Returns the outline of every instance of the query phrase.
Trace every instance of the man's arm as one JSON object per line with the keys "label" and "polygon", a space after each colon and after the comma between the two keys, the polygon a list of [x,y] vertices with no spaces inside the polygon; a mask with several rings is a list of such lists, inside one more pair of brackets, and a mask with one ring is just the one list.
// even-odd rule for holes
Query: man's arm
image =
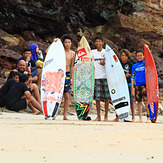
{"label": "man's arm", "polygon": [[[46,52],[47,55],[49,49],[52,44],[52,42],[48,48],[47,48],[45,52]],[[54,38],[53,42],[57,42],[59,38]]]}
{"label": "man's arm", "polygon": [[134,97],[135,95],[135,90],[134,86],[135,82],[135,73],[134,66],[132,67],[131,76],[131,93]]}
{"label": "man's arm", "polygon": [[70,67],[71,75],[71,83],[73,86],[73,80],[74,68],[74,64],[75,56],[75,52],[73,50],[72,55],[73,55],[72,58]]}
{"label": "man's arm", "polygon": [[134,85],[134,81],[135,80],[131,79],[131,93],[134,97],[135,95],[135,90]]}
{"label": "man's arm", "polygon": [[32,96],[31,95],[30,91],[25,91],[24,94],[27,99],[28,99]]}
{"label": "man's arm", "polygon": [[105,56],[103,60],[100,60],[100,65],[105,66],[105,61],[106,59]]}

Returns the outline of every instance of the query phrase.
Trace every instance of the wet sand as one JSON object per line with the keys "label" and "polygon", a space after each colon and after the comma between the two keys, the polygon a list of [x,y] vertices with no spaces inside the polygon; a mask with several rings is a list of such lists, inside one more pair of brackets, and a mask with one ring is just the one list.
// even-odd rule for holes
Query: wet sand
{"label": "wet sand", "polygon": [[[90,162],[95,162],[99,163],[104,162],[163,162],[163,117],[159,116],[158,119],[158,123],[152,124],[145,123],[113,122],[80,121],[74,116],[69,116],[70,121],[63,121],[61,116],[57,116],[56,120],[44,120],[44,115],[35,115],[24,113],[11,113],[1,112],[0,119],[0,161],[4,163],[10,163],[39,162],[39,163],[46,162],[52,163],[53,162]],[[113,119],[116,114],[109,114],[109,119]],[[92,119],[95,119],[95,115],[91,115]],[[147,117],[143,117],[144,122]]]}

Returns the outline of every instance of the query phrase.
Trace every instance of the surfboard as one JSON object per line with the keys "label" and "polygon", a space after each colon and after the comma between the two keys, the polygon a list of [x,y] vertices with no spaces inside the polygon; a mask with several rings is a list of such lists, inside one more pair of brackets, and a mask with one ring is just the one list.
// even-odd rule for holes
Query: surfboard
{"label": "surfboard", "polygon": [[147,45],[145,43],[144,45],[144,49],[145,65],[146,71],[145,75],[146,79],[146,86],[147,94],[148,110],[149,108],[151,122],[156,122],[157,118],[158,110],[159,96],[158,79],[157,72],[154,60],[150,51]]}
{"label": "surfboard", "polygon": [[130,114],[130,99],[128,86],[124,71],[118,58],[112,49],[107,45],[106,44],[105,53],[105,58],[106,56],[105,64],[107,79],[109,90],[112,102],[115,109],[116,113],[121,120],[123,121],[128,120],[128,118]]}
{"label": "surfboard", "polygon": [[75,106],[78,119],[83,119],[84,121],[87,117],[92,104],[93,97],[94,91],[94,65],[91,50],[89,45],[85,37],[83,36],[80,41],[80,46],[78,47],[75,59],[74,65],[74,69],[73,86],[74,90],[73,90]]}
{"label": "surfboard", "polygon": [[43,112],[45,116],[45,119],[54,119],[56,116],[62,99],[64,88],[65,78],[66,68],[66,64],[65,51],[62,43],[59,39],[57,42],[53,42],[49,49],[45,59],[43,68],[42,72],[41,87],[41,101]]}

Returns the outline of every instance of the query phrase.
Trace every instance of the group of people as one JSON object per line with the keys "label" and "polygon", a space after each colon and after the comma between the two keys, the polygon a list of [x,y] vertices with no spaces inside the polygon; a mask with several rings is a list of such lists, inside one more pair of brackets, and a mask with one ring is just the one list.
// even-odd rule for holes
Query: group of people
{"label": "group of people", "polygon": [[[43,60],[43,57],[37,45],[35,44],[31,44],[29,48],[30,49],[24,49],[23,56],[17,60],[16,68],[10,72],[9,76],[5,84],[1,87],[0,92],[0,107],[5,107],[10,110],[15,111],[19,111],[27,108],[27,106],[31,109],[34,114],[38,114],[42,113],[41,101],[40,96],[41,75],[42,70],[38,67],[36,67],[36,64],[38,60]],[[31,59],[34,58],[36,59]]]}
{"label": "group of people", "polygon": [[[125,73],[126,79],[128,84],[130,95],[131,108],[132,116],[132,121],[135,122],[135,102],[137,102],[138,103],[139,121],[136,122],[142,122],[142,102],[144,102],[147,114],[147,122],[150,122],[150,118],[149,111],[147,107],[147,97],[146,88],[145,73],[145,69],[144,54],[143,50],[137,50],[136,52],[136,56],[137,62],[138,63],[134,64],[130,61],[130,56],[131,58],[130,52],[126,49],[122,49],[119,56],[120,61]],[[108,108],[109,102],[112,103],[111,100],[107,83],[105,67],[105,49],[103,49],[103,46],[104,42],[102,37],[101,36],[97,36],[94,41],[96,48],[95,50],[92,50],[92,54],[94,59],[95,75],[95,80],[94,97],[96,101],[97,116],[98,117],[94,120],[101,121],[100,110],[100,101],[104,101],[105,103],[105,110],[104,121],[108,121]],[[122,120],[116,115],[116,117],[113,121],[117,122]]]}
{"label": "group of people", "polygon": [[[42,113],[41,103],[40,96],[40,92],[41,78],[42,70],[37,62],[43,62],[43,57],[41,52],[36,44],[31,44],[29,49],[25,49],[22,57],[17,61],[17,65],[16,69],[12,70],[7,81],[0,90],[0,107],[6,107],[10,110],[17,111],[24,109],[28,106],[30,107],[34,114],[38,114]],[[138,50],[136,53],[137,63],[133,65],[130,61],[130,53],[127,49],[123,49],[120,53],[119,58],[125,73],[130,93],[131,108],[132,114],[132,121],[135,121],[135,108],[134,102],[137,101],[138,103],[139,118],[139,122],[142,122],[142,102],[144,102],[146,108],[147,114],[147,122],[151,121],[150,120],[149,113],[147,106],[147,98],[145,76],[145,70],[144,55],[142,50]],[[94,61],[95,74],[95,78],[94,99],[96,100],[97,118],[94,120],[101,121],[100,108],[100,101],[105,101],[105,111],[104,120],[108,122],[108,111],[109,103],[112,103],[110,98],[108,86],[106,77],[105,64],[105,49],[103,49],[104,42],[102,36],[98,36],[94,38],[94,42],[96,49],[92,50],[92,53]],[[71,85],[73,81],[73,70],[74,64],[75,52],[71,50],[72,42],[72,37],[69,35],[64,35],[62,41],[64,46],[66,58],[66,75],[64,91],[64,96],[63,94],[64,102],[64,114],[63,119],[68,121],[67,114],[70,100],[69,96],[71,89]],[[119,117],[116,114],[116,118],[111,121],[120,121]],[[53,41],[57,42],[58,38],[55,38]],[[45,51],[48,52],[49,48]]]}

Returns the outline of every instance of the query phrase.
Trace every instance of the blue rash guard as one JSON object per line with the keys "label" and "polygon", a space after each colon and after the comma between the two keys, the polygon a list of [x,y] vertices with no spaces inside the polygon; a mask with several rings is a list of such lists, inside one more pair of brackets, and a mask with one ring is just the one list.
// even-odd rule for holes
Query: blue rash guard
{"label": "blue rash guard", "polygon": [[139,86],[140,85],[146,84],[145,75],[145,64],[144,60],[140,62],[138,62],[132,66],[131,76],[131,80],[135,80],[135,85]]}

